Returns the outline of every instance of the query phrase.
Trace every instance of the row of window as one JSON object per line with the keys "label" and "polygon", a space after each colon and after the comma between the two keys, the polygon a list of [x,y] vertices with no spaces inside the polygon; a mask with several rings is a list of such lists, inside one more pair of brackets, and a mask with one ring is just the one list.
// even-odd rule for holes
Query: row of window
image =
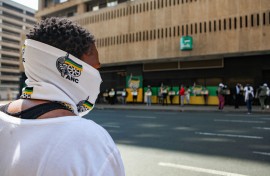
{"label": "row of window", "polygon": [[8,43],[16,44],[20,44],[20,41],[8,38],[4,37],[2,37],[2,41]]}
{"label": "row of window", "polygon": [[154,0],[150,1],[134,5],[129,6],[129,7],[117,9],[107,12],[98,14],[90,17],[83,18],[77,21],[76,22],[82,25],[88,25],[86,24],[96,23],[102,21],[110,20],[113,19],[138,13],[146,12],[146,11],[158,9],[177,5],[186,3],[198,1],[196,0]]}
{"label": "row of window", "polygon": [[256,27],[262,25],[270,25],[270,12],[266,12],[262,14],[254,14],[237,17],[233,17],[205,22],[194,23],[164,28],[155,29],[151,30],[141,31],[134,33],[130,33],[111,37],[101,38],[96,40],[98,47],[105,47],[110,45],[114,45],[127,43],[131,43],[135,42],[153,40],[163,38],[174,37],[178,37],[186,35],[191,35],[203,33],[222,31],[245,28]]}
{"label": "row of window", "polygon": [[[7,9],[21,13],[23,13],[23,9],[18,8],[3,2],[2,4],[2,8],[3,7]],[[29,16],[34,17],[34,13],[28,11],[27,10],[25,14]]]}
{"label": "row of window", "polygon": [[17,48],[16,48],[5,46],[2,45],[2,49],[1,47],[2,51],[16,52],[18,53],[21,51]]}
{"label": "row of window", "polygon": [[21,33],[16,32],[6,29],[2,28],[2,33],[5,34],[9,35],[18,36],[19,38],[20,34]]}
{"label": "row of window", "polygon": [[18,61],[19,61],[19,57],[9,55],[5,54],[2,54],[1,59],[4,60]]}
{"label": "row of window", "polygon": [[[13,14],[3,11],[2,14],[3,16],[9,18],[14,19],[21,22],[23,21],[23,18],[19,16]],[[27,18],[25,22],[32,25],[35,24],[35,21],[33,21],[28,19]]]}

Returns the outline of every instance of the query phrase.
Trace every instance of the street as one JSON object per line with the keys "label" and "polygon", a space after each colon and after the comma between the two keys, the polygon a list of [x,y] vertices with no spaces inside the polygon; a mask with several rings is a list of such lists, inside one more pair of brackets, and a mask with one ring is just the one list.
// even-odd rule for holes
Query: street
{"label": "street", "polygon": [[269,176],[270,170],[270,118],[269,114],[264,114],[256,113],[249,115],[243,113],[217,112],[183,112],[161,111],[123,110],[94,110],[84,118],[91,119],[102,126],[108,131],[115,141],[122,155],[126,171],[126,176],[213,176],[217,175],[232,176]]}

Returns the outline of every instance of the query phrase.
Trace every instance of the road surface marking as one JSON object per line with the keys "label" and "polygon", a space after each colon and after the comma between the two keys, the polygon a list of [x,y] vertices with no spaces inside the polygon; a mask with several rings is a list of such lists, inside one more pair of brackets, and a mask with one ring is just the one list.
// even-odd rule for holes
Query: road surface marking
{"label": "road surface marking", "polygon": [[230,137],[243,138],[258,139],[263,139],[263,137],[257,136],[252,136],[240,135],[226,134],[211,133],[201,132],[195,132],[195,134],[203,135],[214,136]]}
{"label": "road surface marking", "polygon": [[243,123],[266,123],[263,121],[255,121],[241,120],[220,120],[214,119],[214,121],[223,122],[230,122]]}
{"label": "road surface marking", "polygon": [[211,174],[223,176],[248,176],[246,175],[245,175],[234,173],[221,171],[209,169],[202,168],[190,166],[184,165],[182,165],[170,163],[159,162],[158,164],[159,166],[170,167],[180,169],[188,170],[196,172],[206,173]]}
{"label": "road surface marking", "polygon": [[253,117],[267,117],[270,115],[266,115],[252,114],[225,114],[225,116],[233,116],[246,117],[252,116]]}
{"label": "road surface marking", "polygon": [[258,154],[263,155],[270,156],[270,153],[262,152],[257,151],[253,151],[254,154]]}
{"label": "road surface marking", "polygon": [[106,127],[115,128],[120,128],[120,126],[114,125],[110,125],[102,124],[104,125],[101,124],[102,127]]}
{"label": "road surface marking", "polygon": [[153,116],[138,116],[130,115],[126,115],[126,117],[131,118],[141,118],[150,119],[154,119],[157,117]]}
{"label": "road surface marking", "polygon": [[266,130],[270,130],[270,128],[268,127],[252,127],[256,129]]}
{"label": "road surface marking", "polygon": [[176,112],[154,112],[154,114],[168,115],[177,114]]}

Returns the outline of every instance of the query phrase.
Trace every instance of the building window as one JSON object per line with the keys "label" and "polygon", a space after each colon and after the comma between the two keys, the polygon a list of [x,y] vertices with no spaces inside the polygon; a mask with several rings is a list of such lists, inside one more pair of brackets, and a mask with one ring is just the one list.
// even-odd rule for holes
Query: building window
{"label": "building window", "polygon": [[246,14],[245,19],[245,27],[248,27],[248,16]]}
{"label": "building window", "polygon": [[119,3],[116,1],[110,1],[112,2],[107,2],[107,7],[112,7],[117,5]]}
{"label": "building window", "polygon": [[263,25],[267,24],[266,23],[266,15],[267,14],[263,13]]}
{"label": "building window", "polygon": [[255,26],[254,25],[254,15],[251,15],[251,27]]}
{"label": "building window", "polygon": [[242,15],[240,18],[239,24],[240,22],[240,28],[242,28]]}
{"label": "building window", "polygon": [[223,23],[223,27],[225,31],[226,29],[226,19],[224,19]]}
{"label": "building window", "polygon": [[261,15],[257,14],[257,26],[261,25],[260,24],[260,16]]}
{"label": "building window", "polygon": [[98,6],[93,6],[92,11],[96,11],[99,10],[99,6],[97,5]]}
{"label": "building window", "polygon": [[216,20],[214,20],[214,32],[216,32]]}
{"label": "building window", "polygon": [[234,21],[234,29],[237,29],[237,20],[235,16]]}
{"label": "building window", "polygon": [[213,31],[212,30],[211,20],[210,22],[209,20],[209,32]]}

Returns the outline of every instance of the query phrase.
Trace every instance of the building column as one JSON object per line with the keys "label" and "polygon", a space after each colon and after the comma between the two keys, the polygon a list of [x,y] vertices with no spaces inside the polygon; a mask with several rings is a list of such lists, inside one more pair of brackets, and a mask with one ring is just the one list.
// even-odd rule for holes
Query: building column
{"label": "building column", "polygon": [[77,9],[77,13],[78,15],[82,14],[86,12],[86,4],[84,3],[80,3],[82,4],[78,4]]}

